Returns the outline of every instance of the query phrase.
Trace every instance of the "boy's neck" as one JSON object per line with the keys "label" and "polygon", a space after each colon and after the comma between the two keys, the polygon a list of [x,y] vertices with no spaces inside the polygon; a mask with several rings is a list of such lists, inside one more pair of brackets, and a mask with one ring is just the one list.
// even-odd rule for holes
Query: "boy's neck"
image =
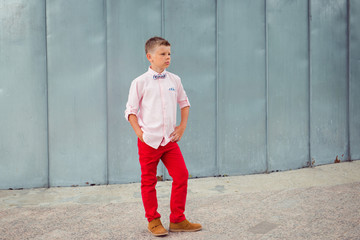
{"label": "boy's neck", "polygon": [[162,68],[157,68],[151,65],[150,64],[150,68],[156,72],[160,74],[161,73],[166,69]]}

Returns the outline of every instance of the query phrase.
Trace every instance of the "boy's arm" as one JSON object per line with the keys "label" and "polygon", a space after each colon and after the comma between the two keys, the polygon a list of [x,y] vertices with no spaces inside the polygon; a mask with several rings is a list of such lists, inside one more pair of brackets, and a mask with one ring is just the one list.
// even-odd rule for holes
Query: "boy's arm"
{"label": "boy's arm", "polygon": [[179,126],[175,127],[175,128],[174,132],[170,134],[170,137],[172,137],[171,141],[173,142],[177,142],[180,141],[183,134],[185,130],[186,129],[189,112],[189,106],[188,106],[181,108],[181,121]]}
{"label": "boy's arm", "polygon": [[126,105],[125,116],[126,120],[129,121],[135,133],[142,142],[144,142],[143,137],[143,133],[138,123],[137,114],[139,108],[139,104],[141,97],[140,92],[141,94],[141,86],[139,86],[137,80],[136,82],[136,78],[131,84],[129,92],[128,101]]}
{"label": "boy's arm", "polygon": [[138,120],[136,115],[132,114],[130,114],[128,119],[131,125],[134,130],[135,134],[137,135],[141,142],[144,142],[143,137],[143,133],[138,123]]}

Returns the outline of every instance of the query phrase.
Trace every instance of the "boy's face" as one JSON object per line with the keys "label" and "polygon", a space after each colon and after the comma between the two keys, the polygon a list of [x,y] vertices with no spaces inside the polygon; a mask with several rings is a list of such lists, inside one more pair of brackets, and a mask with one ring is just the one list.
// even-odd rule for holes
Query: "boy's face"
{"label": "boy's face", "polygon": [[151,64],[152,69],[155,71],[160,73],[170,65],[171,57],[171,53],[170,46],[169,46],[159,45],[161,46],[156,46],[153,50],[147,53],[147,58]]}

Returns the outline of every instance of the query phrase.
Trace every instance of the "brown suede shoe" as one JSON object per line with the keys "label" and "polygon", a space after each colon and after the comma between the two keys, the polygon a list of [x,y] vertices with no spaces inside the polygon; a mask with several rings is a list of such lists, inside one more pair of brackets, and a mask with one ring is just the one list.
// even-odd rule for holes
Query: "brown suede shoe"
{"label": "brown suede shoe", "polygon": [[148,223],[148,228],[149,232],[150,232],[155,236],[163,236],[168,234],[168,232],[163,226],[160,220],[160,218],[157,218]]}
{"label": "brown suede shoe", "polygon": [[186,218],[184,221],[177,223],[170,223],[169,230],[172,232],[193,232],[201,230],[202,228],[201,224],[195,223],[190,223]]}

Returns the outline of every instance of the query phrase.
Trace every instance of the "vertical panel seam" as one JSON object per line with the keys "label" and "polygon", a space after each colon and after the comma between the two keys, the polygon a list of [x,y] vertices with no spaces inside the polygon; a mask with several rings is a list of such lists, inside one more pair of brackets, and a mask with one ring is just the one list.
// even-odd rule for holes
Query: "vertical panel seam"
{"label": "vertical panel seam", "polygon": [[165,18],[164,20],[165,16],[164,11],[165,11],[164,6],[164,0],[161,0],[161,36],[165,38]]}
{"label": "vertical panel seam", "polygon": [[107,43],[108,38],[107,33],[108,35],[107,26],[107,0],[103,0],[103,8],[105,36],[105,63],[105,87],[106,115],[106,176],[105,176],[107,186],[109,183],[109,116],[108,91],[108,55],[107,50],[108,52]]}
{"label": "vertical panel seam", "polygon": [[311,18],[312,20],[311,11],[311,0],[308,0],[308,66],[309,70],[308,68],[309,94],[309,120],[308,118],[309,124],[309,130],[308,128],[309,134],[309,161],[308,166],[311,167],[313,166],[312,156],[311,145],[311,139],[312,141],[311,135],[311,131],[312,103],[312,96],[311,77],[311,69],[312,71],[311,64]]}
{"label": "vertical panel seam", "polygon": [[[161,0],[161,37],[165,38],[165,19],[164,19],[165,17],[164,10],[165,12],[164,7],[164,0]],[[163,163],[162,166],[162,177],[163,175],[162,181],[165,181],[166,179],[166,169]]]}
{"label": "vertical panel seam", "polygon": [[216,116],[215,121],[215,149],[216,153],[215,158],[215,165],[216,175],[220,175],[219,163],[220,159],[219,152],[219,104],[219,66],[218,61],[219,63],[218,56],[219,47],[218,36],[218,2],[219,1],[215,0],[215,50],[215,72],[216,70],[215,77],[215,103],[216,107],[215,112]]}
{"label": "vertical panel seam", "polygon": [[350,46],[351,42],[350,41],[350,0],[347,0],[347,91],[348,101],[347,108],[347,126],[348,144],[347,148],[348,154],[348,159],[350,162],[351,158],[351,142],[350,133],[351,135],[350,126],[350,105],[351,101],[350,94],[351,94],[350,89],[350,83],[351,85],[350,76],[350,67],[351,69],[350,62],[350,53],[351,55]]}
{"label": "vertical panel seam", "polygon": [[49,95],[48,84],[49,86],[48,79],[48,54],[47,35],[47,2],[48,1],[44,0],[45,6],[44,4],[45,18],[45,61],[46,67],[45,65],[46,77],[46,108],[47,114],[46,112],[47,118],[47,163],[48,161],[47,170],[47,186],[49,189],[50,185],[50,145],[49,140],[50,142],[49,123]]}
{"label": "vertical panel seam", "polygon": [[264,0],[265,4],[264,3],[265,17],[265,100],[266,104],[265,121],[265,141],[266,161],[266,172],[270,171],[269,170],[269,162],[268,143],[268,101],[269,103],[268,94],[268,86],[269,82],[268,69],[268,33],[267,14],[267,0]]}

